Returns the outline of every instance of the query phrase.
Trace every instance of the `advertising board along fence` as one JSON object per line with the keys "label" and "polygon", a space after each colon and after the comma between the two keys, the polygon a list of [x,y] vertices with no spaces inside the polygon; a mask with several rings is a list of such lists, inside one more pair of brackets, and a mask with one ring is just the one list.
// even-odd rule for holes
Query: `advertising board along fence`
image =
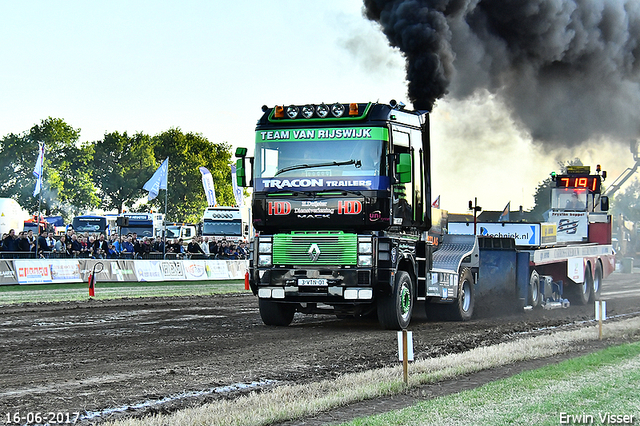
{"label": "advertising board along fence", "polygon": [[0,260],[0,285],[31,284],[60,283],[73,283],[86,282],[96,263],[103,263],[103,270],[97,274],[97,281],[108,282],[142,282],[165,281],[195,281],[244,279],[248,266],[248,260],[206,260],[202,259],[194,260],[190,259],[172,260],[134,260],[76,259],[18,259],[14,260]]}

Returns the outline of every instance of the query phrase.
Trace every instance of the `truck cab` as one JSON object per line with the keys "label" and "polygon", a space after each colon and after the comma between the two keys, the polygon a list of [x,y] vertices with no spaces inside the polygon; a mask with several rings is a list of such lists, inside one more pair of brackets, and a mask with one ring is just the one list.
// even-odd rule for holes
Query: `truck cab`
{"label": "truck cab", "polygon": [[213,207],[207,207],[203,213],[202,226],[202,237],[208,237],[215,241],[225,240],[237,243],[246,241],[248,236],[248,224],[243,216],[243,212],[240,207],[228,206],[217,206]]}
{"label": "truck cab", "polygon": [[[549,212],[549,222],[556,224],[556,238],[558,243],[569,243],[598,242],[604,244],[611,244],[611,219],[607,212],[609,207],[608,197],[601,195],[602,180],[606,179],[606,172],[601,172],[600,166],[597,166],[596,174],[591,174],[590,166],[567,166],[566,174],[558,175],[552,174],[552,180],[555,186],[551,188],[551,208]],[[601,235],[601,228],[604,230],[608,229],[608,235]]]}
{"label": "truck cab", "polygon": [[410,319],[418,285],[418,251],[424,256],[423,236],[431,227],[429,117],[427,112],[406,111],[401,104],[392,101],[389,105],[376,103],[316,104],[265,107],[256,128],[254,157],[247,157],[247,149],[237,149],[237,174],[239,186],[253,186],[252,223],[258,234],[253,242],[249,281],[252,291],[258,296],[261,315],[264,322],[271,325],[289,325],[295,313],[331,312],[340,315],[362,315],[376,310],[382,326],[395,329],[406,327]]}

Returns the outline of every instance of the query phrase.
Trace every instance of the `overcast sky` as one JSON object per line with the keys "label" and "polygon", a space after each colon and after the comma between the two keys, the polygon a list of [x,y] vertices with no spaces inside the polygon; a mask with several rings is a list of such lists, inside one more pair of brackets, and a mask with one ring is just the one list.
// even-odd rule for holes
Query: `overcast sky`
{"label": "overcast sky", "polygon": [[[253,131],[263,105],[330,102],[407,101],[403,56],[389,46],[377,27],[362,16],[360,0],[284,0],[264,1],[236,0],[224,3],[216,0],[148,1],[68,1],[0,0],[0,47],[0,136],[23,132],[49,116],[63,119],[70,125],[81,130],[81,141],[99,141],[106,132],[142,132],[153,135],[173,127],[202,134],[212,142],[251,147],[254,140]],[[488,210],[501,210],[510,200],[512,209],[533,207],[534,188],[558,166],[555,161],[578,157],[594,167],[597,162],[610,172],[611,180],[633,163],[630,153],[616,145],[591,144],[568,151],[544,152],[513,124],[507,111],[489,96],[480,94],[466,101],[439,100],[432,115],[433,198],[441,196],[441,207],[454,212],[466,212],[467,202],[477,196],[479,205]]]}

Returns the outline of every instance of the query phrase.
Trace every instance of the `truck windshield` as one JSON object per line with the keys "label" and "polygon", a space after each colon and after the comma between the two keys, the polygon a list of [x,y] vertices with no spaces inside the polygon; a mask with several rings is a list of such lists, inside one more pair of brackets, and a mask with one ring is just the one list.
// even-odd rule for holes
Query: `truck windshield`
{"label": "truck windshield", "polygon": [[242,224],[240,219],[236,220],[222,221],[216,221],[205,219],[203,223],[203,235],[207,236],[211,235],[228,236],[242,236]]}
{"label": "truck windshield", "polygon": [[173,239],[181,237],[180,233],[181,227],[179,226],[167,226],[166,228],[166,232],[167,238]]}
{"label": "truck windshield", "polygon": [[301,140],[299,141],[267,141],[258,143],[256,147],[256,162],[255,169],[257,178],[288,177],[334,177],[380,176],[385,174],[385,162],[383,140]]}
{"label": "truck windshield", "polygon": [[151,224],[147,225],[135,225],[127,227],[121,227],[120,234],[124,235],[136,233],[138,238],[145,237],[153,237],[153,228]]}
{"label": "truck windshield", "polygon": [[593,195],[590,195],[586,189],[580,188],[552,188],[551,204],[551,208],[555,210],[578,211],[590,211],[592,206]]}
{"label": "truck windshield", "polygon": [[92,217],[74,217],[72,223],[73,229],[77,232],[82,232],[101,233],[105,232],[106,228],[106,218]]}

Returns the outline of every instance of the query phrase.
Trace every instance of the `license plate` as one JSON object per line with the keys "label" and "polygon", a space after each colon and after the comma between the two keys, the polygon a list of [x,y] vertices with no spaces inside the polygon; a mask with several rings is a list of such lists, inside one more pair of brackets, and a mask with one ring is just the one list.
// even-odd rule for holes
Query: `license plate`
{"label": "license plate", "polygon": [[327,286],[327,280],[325,279],[299,279],[298,282],[298,286]]}

